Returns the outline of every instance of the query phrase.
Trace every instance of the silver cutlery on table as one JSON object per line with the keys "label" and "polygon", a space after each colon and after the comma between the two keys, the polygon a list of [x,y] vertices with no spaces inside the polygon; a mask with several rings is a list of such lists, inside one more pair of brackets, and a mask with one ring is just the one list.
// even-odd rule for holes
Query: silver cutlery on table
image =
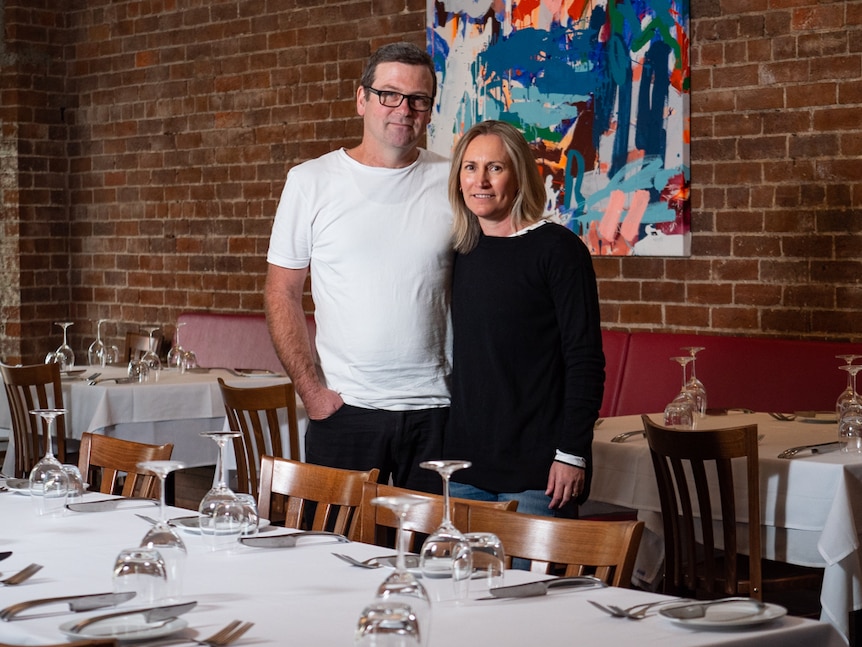
{"label": "silver cutlery on table", "polygon": [[677,619],[693,619],[705,617],[708,609],[716,606],[734,602],[751,604],[753,608],[752,612],[744,615],[734,617],[734,620],[758,615],[766,609],[767,605],[761,601],[753,598],[737,597],[733,597],[715,600],[699,602],[691,602],[674,605],[660,611],[661,615]]}
{"label": "silver cutlery on table", "polygon": [[794,447],[793,447],[783,451],[776,457],[786,459],[790,459],[795,457],[802,452],[808,451],[812,454],[826,453],[837,450],[841,447],[841,443],[835,441],[831,442]]}
{"label": "silver cutlery on table", "polygon": [[96,385],[101,384],[107,382],[114,382],[117,384],[125,384],[132,383],[133,379],[129,377],[120,377],[118,378],[92,379],[87,382],[88,385]]}
{"label": "silver cutlery on table", "polygon": [[264,537],[260,536],[247,537],[243,537],[239,540],[243,545],[254,547],[278,548],[287,547],[294,547],[298,545],[299,540],[308,537],[328,537],[334,539],[340,543],[349,543],[349,539],[342,535],[327,531],[302,531],[290,534],[274,535]]}
{"label": "silver cutlery on table", "polygon": [[[592,600],[588,600],[591,604],[605,612],[615,617],[620,617],[635,620],[639,620],[648,616],[648,611],[657,606],[690,602],[690,600],[678,599],[663,599],[663,600],[646,603],[642,603],[625,608],[610,604],[602,604]],[[749,598],[739,598],[747,600]]]}
{"label": "silver cutlery on table", "polygon": [[139,508],[143,505],[150,505],[159,506],[159,501],[153,499],[142,497],[121,497],[123,498],[107,499],[68,504],[66,506],[67,509],[75,512],[100,512],[132,508]]}
{"label": "silver cutlery on table", "polygon": [[31,577],[37,572],[43,568],[43,566],[35,563],[32,563],[20,571],[4,579],[0,579],[0,584],[7,586],[14,586],[22,583]]}
{"label": "silver cutlery on table", "polygon": [[639,430],[637,431],[631,431],[625,432],[618,434],[611,439],[611,442],[618,443],[624,442],[630,438],[638,436],[645,437],[645,430]]}
{"label": "silver cutlery on table", "polygon": [[208,638],[200,639],[181,637],[169,638],[162,640],[147,643],[148,647],[165,647],[169,645],[180,644],[184,643],[201,645],[205,647],[224,647],[238,640],[250,629],[254,626],[254,623],[235,620]]}
{"label": "silver cutlery on table", "polygon": [[501,587],[492,588],[488,590],[492,597],[477,598],[480,600],[488,600],[504,598],[517,598],[543,596],[548,594],[549,589],[556,588],[569,588],[586,590],[597,588],[603,588],[607,586],[603,581],[592,576],[571,576]]}
{"label": "silver cutlery on table", "polygon": [[123,616],[139,614],[143,616],[146,623],[165,622],[172,620],[186,613],[196,606],[196,601],[185,602],[185,603],[137,609],[132,609],[88,618],[81,621],[72,626],[68,629],[69,633],[79,633],[83,629],[98,622]]}
{"label": "silver cutlery on table", "polygon": [[0,610],[0,621],[11,621],[23,611],[39,606],[44,606],[54,604],[68,604],[69,610],[73,612],[87,611],[116,605],[129,600],[135,596],[136,592],[123,592],[119,593],[88,594],[36,599],[17,603]]}
{"label": "silver cutlery on table", "polygon": [[346,554],[336,553],[331,554],[353,566],[369,569],[376,569],[381,567],[384,565],[377,561],[377,558],[372,558],[362,561]]}
{"label": "silver cutlery on table", "polygon": [[780,421],[793,421],[797,418],[796,414],[788,414],[777,412],[769,412],[769,415],[773,418]]}

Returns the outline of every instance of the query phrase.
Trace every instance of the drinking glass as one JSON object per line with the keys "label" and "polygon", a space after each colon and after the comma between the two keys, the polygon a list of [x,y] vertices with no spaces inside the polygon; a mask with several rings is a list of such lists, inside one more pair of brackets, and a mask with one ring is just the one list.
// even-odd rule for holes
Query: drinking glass
{"label": "drinking glass", "polygon": [[[847,386],[839,395],[836,401],[836,415],[840,421],[844,406],[858,397],[855,388],[855,377],[848,371],[848,375]],[[844,360],[846,366],[852,365],[855,360],[861,357],[860,355],[847,354],[845,355],[837,355],[836,358]],[[846,370],[842,365],[839,369]]]}
{"label": "drinking glass", "polygon": [[260,519],[257,504],[253,495],[249,493],[235,493],[236,498],[244,507],[246,515],[246,526],[243,530],[243,534],[247,536],[252,536],[258,534]]}
{"label": "drinking glass", "polygon": [[66,504],[78,503],[83,500],[85,489],[83,478],[78,467],[70,464],[63,464],[62,468],[67,477],[67,493],[65,501]]}
{"label": "drinking glass", "polygon": [[693,428],[694,424],[694,416],[696,409],[696,402],[694,397],[687,387],[686,365],[694,359],[690,356],[682,356],[680,357],[672,357],[671,360],[679,363],[682,369],[682,386],[680,390],[674,398],[666,407],[664,413],[664,425],[670,427],[677,427],[687,429]]}
{"label": "drinking glass", "polygon": [[168,474],[176,470],[186,468],[185,462],[173,460],[152,460],[137,463],[138,468],[151,472],[157,476],[160,482],[160,514],[159,521],[151,527],[142,540],[141,547],[158,551],[165,563],[167,580],[166,596],[171,599],[178,599],[182,593],[182,584],[187,554],[187,550],[184,542],[167,520],[165,496],[165,481]]}
{"label": "drinking glass", "polygon": [[90,366],[99,366],[103,367],[107,364],[106,346],[101,338],[101,325],[108,320],[102,319],[97,320],[97,331],[96,338],[90,345],[88,349],[88,362]]}
{"label": "drinking glass", "polygon": [[134,382],[143,383],[147,381],[149,373],[149,367],[145,361],[132,359],[129,363],[127,372],[130,379]]}
{"label": "drinking glass", "polygon": [[44,364],[58,363],[60,366],[60,371],[63,372],[67,370],[66,357],[62,353],[58,353],[55,351],[50,351],[46,356]]}
{"label": "drinking glass", "polygon": [[862,453],[862,404],[858,401],[853,401],[845,406],[838,424],[838,439],[842,452],[847,453]]}
{"label": "drinking glass", "polygon": [[213,486],[203,497],[199,506],[199,513],[203,518],[212,516],[218,504],[225,502],[231,502],[236,501],[236,494],[227,486],[226,463],[227,441],[241,435],[241,432],[223,431],[217,432],[202,432],[201,436],[213,439],[219,448]]}
{"label": "drinking glass", "polygon": [[503,586],[505,567],[505,552],[502,542],[497,535],[489,532],[473,532],[465,534],[471,553],[474,575],[470,582],[476,582],[476,575],[484,573],[480,580],[487,589]]}
{"label": "drinking glass", "polygon": [[180,343],[180,328],[186,324],[186,322],[178,322],[175,327],[174,342],[173,346],[169,351],[166,358],[168,367],[173,368],[182,369],[182,362],[185,350]]}
{"label": "drinking glass", "polygon": [[62,354],[65,359],[65,369],[68,370],[74,368],[75,362],[75,356],[72,349],[67,342],[67,329],[75,322],[55,322],[55,324],[63,328],[63,344],[57,348],[55,352],[57,354]]}
{"label": "drinking glass", "polygon": [[430,632],[431,602],[425,587],[406,568],[407,537],[404,531],[404,521],[411,507],[430,503],[428,498],[409,494],[395,496],[377,497],[371,500],[371,504],[388,508],[396,515],[398,522],[396,541],[396,560],[395,569],[378,587],[376,594],[377,600],[389,603],[402,603],[408,605],[415,615],[419,633],[421,645],[427,646]]}
{"label": "drinking glass", "polygon": [[39,416],[43,419],[46,430],[46,454],[34,465],[29,475],[29,487],[30,493],[36,505],[38,514],[43,515],[52,515],[63,510],[68,489],[68,478],[61,464],[54,456],[52,446],[53,442],[52,438],[56,417],[66,414],[66,409],[46,408],[30,410],[30,414]]}
{"label": "drinking glass", "polygon": [[695,411],[701,416],[705,416],[707,408],[707,395],[706,390],[703,384],[696,376],[696,357],[697,353],[705,349],[704,347],[693,347],[682,347],[681,350],[688,351],[691,357],[691,374],[687,383],[687,390],[694,396],[695,402]]}
{"label": "drinking glass", "polygon": [[156,326],[142,327],[143,331],[148,332],[149,337],[148,350],[141,356],[140,361],[148,366],[147,380],[151,380],[158,381],[159,375],[161,368],[161,362],[155,344],[156,341],[153,336],[154,332],[160,329]]}
{"label": "drinking glass", "polygon": [[463,460],[433,460],[420,463],[420,467],[437,471],[443,479],[443,518],[439,527],[429,535],[423,544],[420,556],[420,566],[424,576],[432,578],[452,577],[456,598],[464,597],[472,570],[469,545],[465,537],[452,523],[450,509],[449,484],[451,474],[460,469],[471,467],[471,462]]}
{"label": "drinking glass", "polygon": [[137,547],[123,550],[119,553],[115,561],[113,571],[113,589],[114,593],[133,592],[137,595],[134,599],[136,604],[146,605],[162,601],[167,597],[167,571],[165,562],[158,550]]}
{"label": "drinking glass", "polygon": [[245,533],[249,523],[249,517],[248,510],[239,499],[235,498],[231,500],[219,500],[213,506],[211,515],[200,517],[200,525],[201,533],[208,538],[212,551],[218,551],[228,550],[238,546],[238,541]]}
{"label": "drinking glass", "polygon": [[199,368],[198,366],[196,355],[194,351],[188,350],[183,353],[181,361],[180,372],[184,374],[188,371]]}
{"label": "drinking glass", "polygon": [[401,602],[389,601],[378,601],[370,604],[364,608],[360,616],[357,626],[354,643],[355,647],[421,647],[421,635],[419,622],[417,616],[409,605]]}

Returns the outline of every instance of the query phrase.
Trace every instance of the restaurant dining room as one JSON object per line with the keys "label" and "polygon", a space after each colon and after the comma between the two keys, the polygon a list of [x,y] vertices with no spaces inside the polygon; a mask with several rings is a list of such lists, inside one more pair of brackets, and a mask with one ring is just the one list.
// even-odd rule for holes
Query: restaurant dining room
{"label": "restaurant dining room", "polygon": [[862,354],[862,0],[615,0],[4,0],[0,5],[0,585],[0,646],[285,645],[392,647],[620,645],[862,647]]}

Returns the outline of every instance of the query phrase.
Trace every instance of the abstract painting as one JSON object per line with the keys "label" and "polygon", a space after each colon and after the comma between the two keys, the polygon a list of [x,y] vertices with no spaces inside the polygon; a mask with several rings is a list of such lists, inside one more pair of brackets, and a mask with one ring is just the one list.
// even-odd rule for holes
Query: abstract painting
{"label": "abstract painting", "polygon": [[434,59],[440,88],[428,136],[428,148],[447,156],[460,135],[479,120],[500,119],[518,127],[530,143],[547,188],[549,214],[577,233],[595,256],[686,256],[690,254],[689,94],[690,88],[688,0],[428,0],[427,15],[428,49]]}

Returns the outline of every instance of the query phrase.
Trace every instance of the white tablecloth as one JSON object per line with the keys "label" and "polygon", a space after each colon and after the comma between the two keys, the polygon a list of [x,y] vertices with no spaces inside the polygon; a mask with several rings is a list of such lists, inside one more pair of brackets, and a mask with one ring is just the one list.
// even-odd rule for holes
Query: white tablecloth
{"label": "white tablecloth", "polygon": [[[212,369],[208,371],[180,374],[175,370],[162,370],[157,382],[123,384],[107,381],[91,386],[81,377],[63,380],[64,407],[68,410],[66,423],[67,437],[80,439],[84,431],[101,433],[139,442],[155,444],[174,443],[173,459],[184,461],[190,467],[215,464],[217,451],[213,442],[200,436],[200,432],[222,430],[226,424],[224,409],[217,380],[220,376],[231,386],[246,387],[263,386],[285,382],[287,378],[238,377],[226,369]],[[96,372],[102,373],[100,379],[124,377],[127,370],[117,367],[87,368],[83,376]],[[11,429],[11,420],[6,397],[0,397],[0,429]],[[3,473],[11,473],[14,465],[13,446],[8,453],[3,466]],[[302,432],[307,424],[304,409],[298,399],[296,409]],[[290,446],[284,441],[285,452]],[[286,442],[286,425],[283,434]]]}
{"label": "white tablecloth", "polygon": [[[211,552],[201,536],[184,534],[189,553],[183,590],[185,599],[198,601],[197,607],[185,616],[190,634],[205,637],[235,618],[256,623],[253,628],[237,645],[289,645],[345,647],[351,645],[358,615],[388,571],[353,568],[330,555],[333,550],[364,558],[391,552],[364,544],[321,544],[282,549],[249,548],[237,545],[231,552]],[[478,585],[465,602],[446,601],[433,604],[429,647],[529,646],[673,645],[677,647],[712,645],[757,645],[763,647],[840,647],[844,642],[829,624],[787,617],[756,628],[709,631],[680,627],[657,615],[638,622],[610,617],[587,603],[588,599],[625,605],[663,598],[656,594],[613,588],[583,592],[560,592],[536,599],[479,601],[488,593]],[[148,526],[130,510],[96,513],[69,513],[57,518],[36,517],[27,496],[9,493],[0,495],[0,518],[16,520],[0,526],[0,550],[14,550],[14,556],[3,562],[3,571],[12,572],[33,561],[46,566],[33,579],[17,587],[0,588],[0,608],[26,599],[111,591],[111,563],[119,550],[137,545]],[[51,615],[0,624],[0,642],[18,644],[47,644],[64,640],[57,627],[70,619],[110,612],[111,609],[75,614]],[[528,572],[506,572],[506,584],[538,578]],[[448,582],[423,580],[433,595],[446,590]],[[101,496],[88,493],[88,501]],[[189,514],[183,510],[173,510],[173,514]],[[154,507],[143,511],[155,516]]]}
{"label": "white tablecloth", "polygon": [[[763,438],[759,444],[763,557],[801,565],[826,567],[821,599],[823,615],[846,635],[849,610],[862,608],[862,566],[859,559],[860,535],[862,531],[862,455],[833,452],[816,455],[804,454],[792,460],[776,458],[782,450],[792,447],[837,440],[836,425],[777,421],[765,413],[706,417],[698,421],[698,428],[711,428],[756,423]],[[595,431],[594,470],[591,500],[637,509],[650,531],[660,536],[662,532],[659,502],[654,473],[646,440],[639,436],[622,443],[611,443],[610,439],[620,432],[642,429],[640,415],[606,419]],[[637,568],[646,581],[652,578],[660,543],[646,535],[642,547],[653,554],[640,558]],[[745,520],[747,495],[741,463],[737,479],[738,514]],[[660,414],[652,418],[660,422]]]}

